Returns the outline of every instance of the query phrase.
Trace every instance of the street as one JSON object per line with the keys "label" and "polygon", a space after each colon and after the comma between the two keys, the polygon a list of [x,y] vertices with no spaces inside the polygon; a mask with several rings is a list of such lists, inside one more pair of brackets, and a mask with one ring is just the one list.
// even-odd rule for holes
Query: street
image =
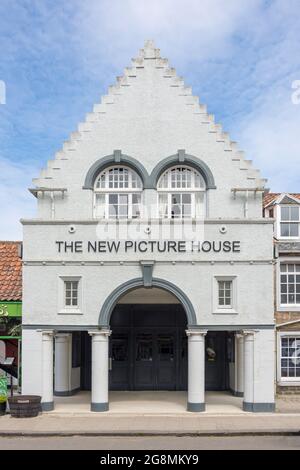
{"label": "street", "polygon": [[259,435],[255,436],[187,436],[148,436],[144,437],[140,436],[124,437],[117,436],[113,437],[78,436],[66,437],[61,436],[47,437],[0,437],[0,450],[91,450],[134,450],[138,449],[151,450],[176,450],[180,449],[185,450],[248,450],[252,449],[263,450],[300,450],[300,436],[264,436]]}

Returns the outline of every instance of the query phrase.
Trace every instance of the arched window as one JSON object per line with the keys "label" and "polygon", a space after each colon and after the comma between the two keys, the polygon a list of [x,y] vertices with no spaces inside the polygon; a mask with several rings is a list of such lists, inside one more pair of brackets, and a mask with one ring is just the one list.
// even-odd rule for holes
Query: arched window
{"label": "arched window", "polygon": [[143,188],[141,179],[138,174],[129,168],[122,166],[114,166],[106,169],[99,174],[95,181],[94,188],[94,215],[96,218],[115,219],[128,219],[139,218],[141,215],[141,193]]}
{"label": "arched window", "polygon": [[194,169],[186,166],[174,166],[165,171],[161,176],[158,182],[159,214],[160,218],[200,218],[205,216],[205,191],[206,189],[205,182],[201,174]]}

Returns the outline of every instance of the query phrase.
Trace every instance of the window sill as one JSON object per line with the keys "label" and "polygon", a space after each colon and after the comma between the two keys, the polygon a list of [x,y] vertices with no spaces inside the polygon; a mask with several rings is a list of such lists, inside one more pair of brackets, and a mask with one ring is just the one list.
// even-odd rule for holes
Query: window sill
{"label": "window sill", "polygon": [[280,379],[277,383],[279,386],[300,386],[300,380],[298,377],[296,381],[295,379],[294,381],[290,379],[285,381],[285,380]]}
{"label": "window sill", "polygon": [[278,312],[300,312],[300,305],[298,304],[299,305],[295,305],[279,306],[277,309]]}
{"label": "window sill", "polygon": [[225,309],[221,308],[223,309],[217,309],[211,313],[214,314],[224,314],[231,315],[229,314],[237,315],[238,313],[235,309],[231,308],[223,308]]}
{"label": "window sill", "polygon": [[84,313],[79,309],[62,309],[57,313],[60,315],[81,315]]}

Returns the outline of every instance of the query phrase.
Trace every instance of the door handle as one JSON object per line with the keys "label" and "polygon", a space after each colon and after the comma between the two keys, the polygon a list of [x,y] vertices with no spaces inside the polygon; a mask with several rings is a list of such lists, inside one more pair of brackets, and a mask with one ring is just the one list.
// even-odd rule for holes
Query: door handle
{"label": "door handle", "polygon": [[113,358],[109,357],[109,370],[112,370],[112,359]]}

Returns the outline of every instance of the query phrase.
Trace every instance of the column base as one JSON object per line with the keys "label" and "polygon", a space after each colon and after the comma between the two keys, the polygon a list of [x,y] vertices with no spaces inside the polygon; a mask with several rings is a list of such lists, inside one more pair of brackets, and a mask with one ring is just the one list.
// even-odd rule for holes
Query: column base
{"label": "column base", "polygon": [[243,411],[252,412],[275,412],[275,403],[259,403],[243,402]]}
{"label": "column base", "polygon": [[53,401],[51,402],[43,402],[41,403],[41,407],[42,411],[52,411],[54,408],[54,403]]}
{"label": "column base", "polygon": [[54,391],[54,395],[57,396],[72,396],[76,394],[76,393],[80,391],[80,388],[78,388],[68,391]]}
{"label": "column base", "polygon": [[107,402],[105,403],[91,403],[91,411],[96,412],[104,412],[109,410],[109,403]]}
{"label": "column base", "polygon": [[232,392],[233,396],[239,397],[243,397],[244,395],[244,393],[239,391],[235,391],[233,389]]}
{"label": "column base", "polygon": [[205,411],[205,403],[192,403],[188,402],[187,405],[187,411],[192,412],[201,412]]}

